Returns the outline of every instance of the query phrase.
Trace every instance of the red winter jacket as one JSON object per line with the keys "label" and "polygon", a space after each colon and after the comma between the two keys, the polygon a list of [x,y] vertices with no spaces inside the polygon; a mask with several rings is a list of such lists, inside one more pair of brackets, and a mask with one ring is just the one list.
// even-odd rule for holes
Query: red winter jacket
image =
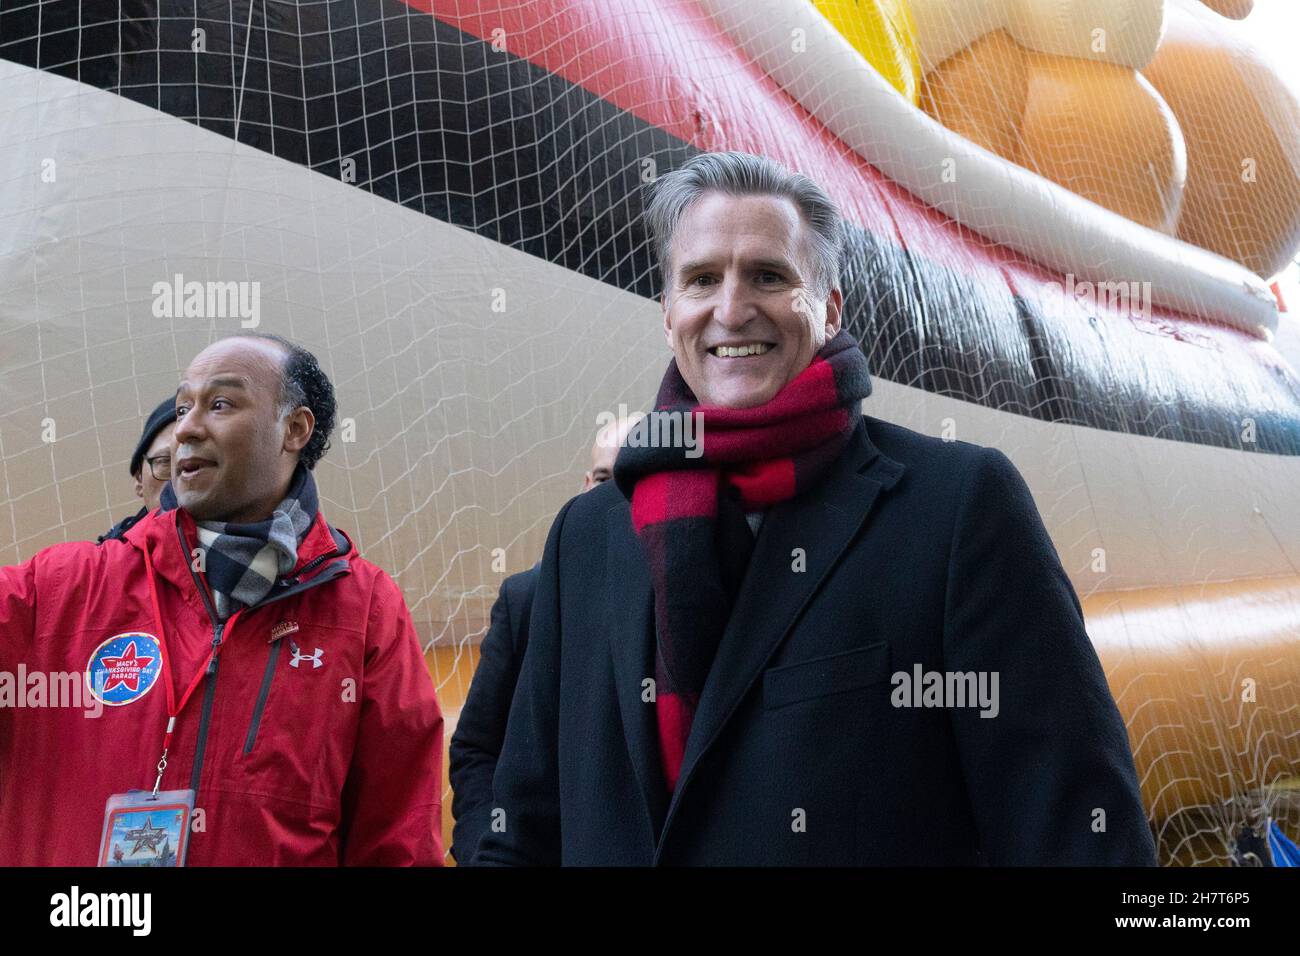
{"label": "red winter jacket", "polygon": [[[127,678],[98,684],[104,700],[116,702],[92,718],[98,700],[85,689],[91,657],[134,655],[138,662],[160,646],[178,702],[217,644],[217,653],[176,722],[161,790],[197,790],[187,865],[442,865],[440,829],[442,715],[403,596],[389,575],[359,556],[348,538],[319,516],[300,547],[298,565],[259,603],[216,625],[207,580],[190,566],[198,541],[193,518],[179,509],[149,514],[117,541],[56,544],[19,566],[0,568],[0,682],[9,672],[9,700],[0,684],[0,865],[96,865],[107,797],[132,789],[153,789],[168,713],[165,682],[159,669],[116,671]],[[44,673],[47,706],[34,707],[36,673]],[[13,695],[22,664],[27,695]],[[144,562],[151,557],[155,572],[152,586]]]}

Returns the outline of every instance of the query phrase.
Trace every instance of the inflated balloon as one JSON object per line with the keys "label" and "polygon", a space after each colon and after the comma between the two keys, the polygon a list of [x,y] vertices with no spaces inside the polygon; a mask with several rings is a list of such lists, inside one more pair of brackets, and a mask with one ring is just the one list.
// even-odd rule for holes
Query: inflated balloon
{"label": "inflated balloon", "polygon": [[1139,68],[1151,59],[1161,36],[1165,0],[959,0],[907,0],[923,70],[928,71],[990,32],[1004,29],[1020,46],[1043,53]]}
{"label": "inflated balloon", "polygon": [[[909,0],[924,74],[920,106],[945,126],[1005,158],[1134,221],[1236,261],[1264,279],[1278,273],[1300,248],[1300,103],[1240,26],[1193,0],[984,0],[955,7],[940,0]],[[1222,1],[1208,5],[1233,18],[1247,16],[1252,3]]]}
{"label": "inflated balloon", "polygon": [[920,106],[944,125],[1002,156],[1142,225],[1170,234],[1175,231],[1186,172],[1186,157],[1181,135],[1169,107],[1137,70],[1120,65],[1052,55],[1025,49],[1000,28],[980,39],[927,74]]}
{"label": "inflated balloon", "polygon": [[1300,102],[1248,34],[1246,27],[1219,17],[1193,0],[1169,0],[1166,34],[1153,60],[1142,70],[1176,115],[1187,144],[1188,165],[1187,186],[1177,232],[1180,238],[1239,262],[1265,279],[1281,271],[1300,249]]}
{"label": "inflated balloon", "polygon": [[1250,14],[1254,6],[1254,0],[1203,0],[1206,6],[1225,17],[1236,19],[1242,19]]}

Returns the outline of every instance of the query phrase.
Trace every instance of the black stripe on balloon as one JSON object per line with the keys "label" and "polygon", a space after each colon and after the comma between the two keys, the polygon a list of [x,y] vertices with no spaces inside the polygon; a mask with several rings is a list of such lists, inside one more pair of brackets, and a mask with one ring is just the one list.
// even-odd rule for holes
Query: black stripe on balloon
{"label": "black stripe on balloon", "polygon": [[[56,1],[7,4],[0,12],[0,56],[105,89],[337,179],[355,163],[355,187],[640,296],[656,297],[659,283],[641,214],[646,160],[665,172],[695,153],[686,143],[558,76],[394,0],[319,0],[294,4],[212,0],[123,0],[101,3]],[[1248,343],[1224,349],[1209,339],[1191,345],[1155,325],[1100,318],[1081,307],[1041,309],[994,277],[980,279],[908,251],[895,241],[853,228],[844,273],[846,325],[861,341],[876,377],[1035,419],[1214,446],[1287,455],[1300,455],[1300,380],[1271,351]],[[193,52],[195,29],[204,30],[205,53]]]}

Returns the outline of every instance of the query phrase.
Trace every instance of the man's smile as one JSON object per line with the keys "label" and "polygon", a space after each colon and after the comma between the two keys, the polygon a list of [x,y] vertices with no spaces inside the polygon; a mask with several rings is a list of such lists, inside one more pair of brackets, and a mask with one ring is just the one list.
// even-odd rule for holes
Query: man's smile
{"label": "man's smile", "polygon": [[759,341],[747,341],[716,345],[707,349],[708,354],[716,358],[727,359],[753,358],[763,356],[775,350],[779,347],[775,343]]}

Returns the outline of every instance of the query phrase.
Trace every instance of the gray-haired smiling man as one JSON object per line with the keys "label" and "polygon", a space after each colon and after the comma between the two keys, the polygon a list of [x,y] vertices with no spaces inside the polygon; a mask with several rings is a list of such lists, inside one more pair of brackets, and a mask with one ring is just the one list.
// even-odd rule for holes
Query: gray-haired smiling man
{"label": "gray-haired smiling man", "polygon": [[863,352],[842,327],[839,273],[844,230],[835,205],[816,184],[759,156],[703,154],[658,180],[647,213],[663,269],[663,324],[671,360],[650,417],[636,426],[654,433],[654,416],[694,414],[702,424],[703,455],[630,437],[615,463],[614,481],[568,502],[551,529],[538,577],[530,640],[494,781],[495,821],[480,846],[476,863],[609,865],[990,864],[1154,865],[1154,855],[1125,730],[1084,627],[1079,604],[1020,474],[998,450],[929,438],[860,413],[871,386]]}

